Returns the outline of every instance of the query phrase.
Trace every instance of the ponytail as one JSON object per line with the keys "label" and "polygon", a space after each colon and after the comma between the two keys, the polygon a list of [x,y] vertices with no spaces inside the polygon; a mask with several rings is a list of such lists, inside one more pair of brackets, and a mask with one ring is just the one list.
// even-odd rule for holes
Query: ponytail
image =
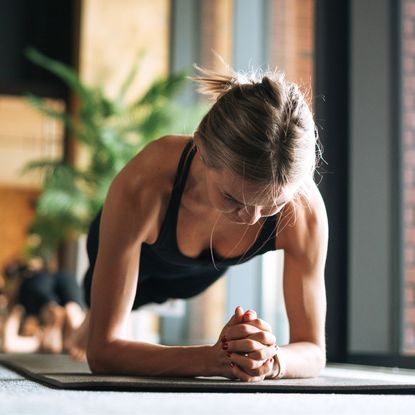
{"label": "ponytail", "polygon": [[229,91],[233,87],[238,84],[237,77],[233,71],[229,74],[220,73],[213,70],[202,68],[196,64],[193,65],[202,75],[192,77],[188,77],[192,80],[195,81],[199,84],[197,91],[204,95],[207,95],[209,100],[213,101],[217,101],[222,95]]}

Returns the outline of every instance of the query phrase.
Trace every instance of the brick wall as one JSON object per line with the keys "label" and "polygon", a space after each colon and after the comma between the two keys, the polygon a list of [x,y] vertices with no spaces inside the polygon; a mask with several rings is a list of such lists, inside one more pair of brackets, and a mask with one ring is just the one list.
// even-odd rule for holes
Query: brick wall
{"label": "brick wall", "polygon": [[312,108],[312,90],[314,78],[313,68],[314,66],[314,12],[315,0],[272,0],[270,14],[271,15],[269,27],[270,45],[270,67],[276,67],[285,72],[287,79],[300,85],[302,91],[306,94],[308,103]]}
{"label": "brick wall", "polygon": [[402,7],[402,76],[403,140],[403,181],[404,235],[404,270],[403,325],[402,354],[415,354],[415,0],[403,0]]}

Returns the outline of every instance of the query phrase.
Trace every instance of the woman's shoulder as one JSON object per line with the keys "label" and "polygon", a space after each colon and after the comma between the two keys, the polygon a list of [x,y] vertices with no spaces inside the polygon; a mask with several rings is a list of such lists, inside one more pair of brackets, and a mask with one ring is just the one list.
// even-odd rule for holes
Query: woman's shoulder
{"label": "woman's shoulder", "polygon": [[116,177],[113,182],[115,186],[122,186],[129,193],[136,194],[149,187],[154,192],[161,190],[173,183],[179,158],[185,146],[191,138],[190,136],[177,136],[172,135],[168,136],[164,136],[149,143],[135,156],[128,162]]}
{"label": "woman's shoulder", "polygon": [[[134,211],[140,210],[144,220],[156,224],[150,227],[156,232],[161,221],[165,214],[168,203],[173,186],[179,160],[185,146],[191,138],[191,136],[183,136],[171,135],[162,137],[153,141],[147,145],[132,159],[127,164],[114,179],[111,185],[114,197],[122,199],[121,204],[124,208]],[[154,239],[150,235],[149,240]],[[151,205],[151,209],[147,208]]]}
{"label": "woman's shoulder", "polygon": [[306,251],[305,245],[310,242],[310,238],[324,238],[328,231],[328,222],[327,213],[324,201],[317,185],[311,178],[304,192],[301,192],[284,210],[283,216],[279,222],[276,241],[277,249]]}

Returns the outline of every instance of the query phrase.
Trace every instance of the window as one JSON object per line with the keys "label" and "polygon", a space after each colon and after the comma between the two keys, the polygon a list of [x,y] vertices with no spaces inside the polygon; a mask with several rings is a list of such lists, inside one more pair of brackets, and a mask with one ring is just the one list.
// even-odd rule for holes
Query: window
{"label": "window", "polygon": [[402,145],[403,157],[402,161],[403,179],[402,187],[403,191],[403,225],[404,231],[403,235],[404,241],[403,264],[404,264],[403,281],[402,339],[401,352],[405,355],[415,355],[415,349],[415,0],[403,0],[401,14],[402,66],[401,64],[402,90],[401,104],[402,112]]}

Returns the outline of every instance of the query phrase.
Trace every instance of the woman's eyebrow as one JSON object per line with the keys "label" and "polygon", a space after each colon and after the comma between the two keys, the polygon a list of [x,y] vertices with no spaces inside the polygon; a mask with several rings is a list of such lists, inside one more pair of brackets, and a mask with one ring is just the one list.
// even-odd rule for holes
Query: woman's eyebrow
{"label": "woman's eyebrow", "polygon": [[[246,206],[250,206],[245,203],[239,202],[235,197],[231,195],[227,192],[226,191],[222,191],[225,196],[228,197],[232,199],[238,204]],[[282,205],[288,202],[285,200],[280,202],[276,204],[278,205]]]}
{"label": "woman's eyebrow", "polygon": [[222,193],[227,197],[232,199],[237,203],[242,205],[246,205],[245,204],[238,201],[235,197],[224,191]]}

